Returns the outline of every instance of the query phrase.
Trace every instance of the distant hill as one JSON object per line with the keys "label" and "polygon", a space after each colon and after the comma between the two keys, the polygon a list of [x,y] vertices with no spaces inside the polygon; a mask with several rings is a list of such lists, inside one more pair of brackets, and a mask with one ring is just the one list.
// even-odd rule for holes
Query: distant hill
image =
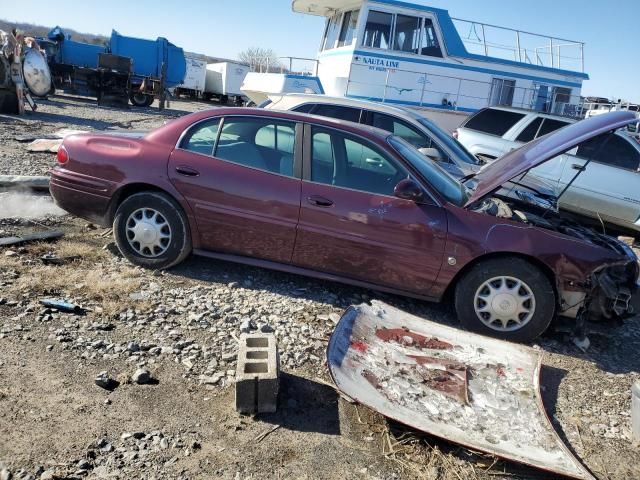
{"label": "distant hill", "polygon": [[[44,26],[21,22],[11,22],[0,18],[0,29],[8,32],[15,28],[24,32],[26,35],[36,37],[46,37],[48,33],[54,26]],[[72,39],[79,42],[100,45],[108,42],[109,38],[104,36],[87,33],[81,33],[69,28],[62,26],[61,28],[67,33],[71,35]],[[189,52],[184,52],[188,54],[196,56],[210,63],[230,61],[224,58],[215,57]],[[238,62],[238,60],[230,60],[234,62]]]}
{"label": "distant hill", "polygon": [[[29,36],[46,37],[48,33],[54,26],[50,26],[50,27],[20,22],[11,22],[0,18],[0,29],[8,32],[15,28],[22,31]],[[86,33],[81,33],[69,28],[62,26],[63,30],[72,36],[72,39],[79,42],[100,45],[109,40],[105,36]]]}

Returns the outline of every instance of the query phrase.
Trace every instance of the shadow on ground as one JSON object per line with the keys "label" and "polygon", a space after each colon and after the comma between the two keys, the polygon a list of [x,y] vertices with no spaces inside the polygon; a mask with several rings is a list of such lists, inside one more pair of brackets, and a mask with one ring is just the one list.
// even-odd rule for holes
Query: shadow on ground
{"label": "shadow on ground", "polygon": [[263,421],[291,431],[320,433],[328,435],[340,435],[340,424],[338,408],[338,396],[335,390],[325,384],[281,371],[280,378],[280,391],[277,413],[269,414],[261,414],[257,417]]}

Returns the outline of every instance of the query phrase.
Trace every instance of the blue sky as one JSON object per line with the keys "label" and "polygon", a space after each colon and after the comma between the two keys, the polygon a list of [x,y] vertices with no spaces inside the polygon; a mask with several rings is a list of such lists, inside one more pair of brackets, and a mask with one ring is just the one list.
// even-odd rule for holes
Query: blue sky
{"label": "blue sky", "polygon": [[[80,2],[76,0],[29,0],[27,8],[5,8],[0,10],[0,17],[46,25],[60,24],[83,32],[109,35],[112,27],[122,34],[147,38],[163,36],[186,50],[220,57],[235,58],[239,52],[250,46],[273,48],[280,56],[315,57],[324,25],[324,19],[290,12],[291,0],[154,0],[117,0]],[[589,0],[541,0],[531,1],[483,0],[412,0],[418,3],[448,9],[452,16],[585,42],[585,69],[592,79],[584,85],[583,94],[622,98],[640,102],[640,63],[638,29],[640,14],[640,0],[611,0],[604,2]],[[0,4],[10,5],[10,0],[0,0]]]}

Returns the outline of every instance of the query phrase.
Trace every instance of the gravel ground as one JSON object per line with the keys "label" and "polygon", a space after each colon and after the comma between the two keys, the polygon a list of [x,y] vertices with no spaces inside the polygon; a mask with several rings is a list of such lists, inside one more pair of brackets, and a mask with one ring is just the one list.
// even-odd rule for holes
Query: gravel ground
{"label": "gravel ground", "polygon": [[[323,357],[327,339],[345,306],[376,298],[433,321],[456,325],[448,305],[436,305],[291,275],[195,257],[167,272],[155,273],[131,266],[116,253],[109,233],[71,217],[43,208],[42,219],[0,218],[0,236],[53,228],[65,231],[65,238],[55,243],[38,243],[0,251],[0,479],[105,478],[328,478],[432,478],[549,478],[547,474],[483,456],[390,423],[364,408],[346,403],[329,385]],[[583,354],[558,331],[548,333],[534,347],[546,351],[542,379],[546,408],[559,434],[582,461],[601,479],[640,478],[640,450],[631,442],[630,385],[640,378],[640,323],[631,321],[621,326],[604,325],[590,334],[591,348]],[[54,154],[29,154],[14,136],[56,132],[60,128],[107,129],[150,129],[178,115],[208,107],[195,102],[175,102],[162,115],[155,108],[123,110],[98,108],[90,102],[55,96],[18,121],[0,117],[0,174],[44,175],[54,162]],[[283,371],[278,414],[242,418],[233,410],[233,384],[238,336],[242,329],[276,331]],[[40,299],[64,298],[87,309],[84,315],[69,314],[42,307]],[[46,253],[79,258],[61,266],[43,265],[39,257]],[[135,383],[135,372],[146,367],[155,381],[149,384]],[[119,383],[111,392],[95,384],[99,375]],[[33,197],[19,197],[13,201],[35,204]]]}

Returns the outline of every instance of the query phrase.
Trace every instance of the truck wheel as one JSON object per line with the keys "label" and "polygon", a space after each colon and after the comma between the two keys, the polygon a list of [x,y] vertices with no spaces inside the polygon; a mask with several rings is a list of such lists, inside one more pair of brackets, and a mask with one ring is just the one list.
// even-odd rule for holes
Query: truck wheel
{"label": "truck wheel", "polygon": [[124,257],[136,265],[152,269],[166,269],[178,264],[188,257],[191,251],[191,239],[188,221],[180,206],[170,197],[164,193],[154,192],[141,192],[133,195],[125,199],[117,209],[113,226],[114,235],[118,248]]}
{"label": "truck wheel", "polygon": [[461,324],[468,330],[505,340],[517,342],[530,342],[539,336],[547,329],[555,314],[556,296],[550,281],[545,274],[533,265],[519,258],[512,257],[485,260],[472,267],[458,282],[455,291],[455,308]]}
{"label": "truck wheel", "polygon": [[145,94],[140,92],[132,92],[129,97],[131,102],[134,106],[141,107],[146,107],[150,106],[153,101],[154,97]]}

